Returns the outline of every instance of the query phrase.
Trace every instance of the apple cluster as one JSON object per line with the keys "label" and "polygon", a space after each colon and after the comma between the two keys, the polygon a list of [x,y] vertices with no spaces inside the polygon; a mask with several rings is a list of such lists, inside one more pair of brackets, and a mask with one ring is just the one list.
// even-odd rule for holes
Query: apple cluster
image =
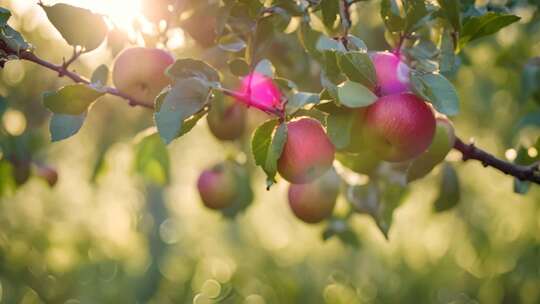
{"label": "apple cluster", "polygon": [[[290,207],[295,216],[308,223],[317,223],[332,216],[342,181],[333,166],[335,160],[357,172],[372,175],[381,162],[397,163],[408,168],[407,179],[411,181],[422,177],[429,173],[438,163],[442,162],[452,147],[455,139],[453,125],[445,116],[436,112],[431,105],[412,92],[409,79],[410,68],[397,52],[375,52],[370,54],[377,77],[377,84],[373,90],[379,99],[365,108],[353,109],[355,117],[349,145],[337,151],[320,120],[305,116],[293,118],[287,121],[287,137],[277,164],[277,171],[281,177],[289,182],[288,198]],[[208,127],[213,135],[220,140],[231,141],[241,138],[246,130],[246,107],[254,107],[267,112],[283,112],[283,95],[272,79],[254,71],[242,80],[236,94],[236,100],[227,99],[218,107],[212,107],[207,116]],[[170,54],[162,50],[143,48],[130,48],[121,53],[116,60],[113,72],[113,81],[119,90],[150,104],[163,88],[170,84],[163,71],[175,61]],[[228,165],[219,164],[202,172],[197,183],[201,199],[206,207],[219,210],[230,207],[238,195],[237,180]]]}

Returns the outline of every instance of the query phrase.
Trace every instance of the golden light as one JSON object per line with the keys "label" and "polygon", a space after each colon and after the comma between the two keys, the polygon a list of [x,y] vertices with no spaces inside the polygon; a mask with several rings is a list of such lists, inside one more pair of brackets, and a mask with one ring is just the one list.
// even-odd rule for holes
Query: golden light
{"label": "golden light", "polygon": [[107,16],[114,25],[126,30],[132,30],[133,23],[135,20],[142,19],[141,6],[141,0],[69,0],[67,1],[60,1],[62,2],[89,9],[93,11]]}

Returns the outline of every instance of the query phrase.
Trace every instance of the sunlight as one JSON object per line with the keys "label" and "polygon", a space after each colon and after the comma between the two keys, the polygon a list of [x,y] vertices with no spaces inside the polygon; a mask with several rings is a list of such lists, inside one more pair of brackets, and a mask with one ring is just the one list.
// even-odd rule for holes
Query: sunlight
{"label": "sunlight", "polygon": [[138,19],[142,18],[140,0],[71,0],[69,1],[61,1],[63,2],[87,8],[97,13],[103,14],[109,17],[110,21],[120,28],[127,30],[132,30],[133,22]]}

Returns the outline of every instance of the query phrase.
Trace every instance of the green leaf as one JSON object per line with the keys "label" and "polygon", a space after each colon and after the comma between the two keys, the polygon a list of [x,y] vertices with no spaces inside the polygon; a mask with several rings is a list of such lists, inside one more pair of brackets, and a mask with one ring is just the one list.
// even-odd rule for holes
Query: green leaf
{"label": "green leaf", "polygon": [[170,163],[168,150],[156,132],[152,132],[151,134],[147,135],[138,142],[135,147],[135,154],[134,165],[135,171],[143,177],[145,181],[154,184],[163,186],[170,182]]}
{"label": "green leaf", "polygon": [[65,86],[55,92],[50,91],[43,94],[43,103],[48,109],[54,113],[62,114],[77,115],[85,113],[93,102],[100,97],[104,95],[104,92],[101,92],[85,84],[74,84]]}
{"label": "green leaf", "polygon": [[368,48],[364,41],[357,37],[353,35],[348,35],[347,39],[350,44],[358,51],[365,53],[368,51]]}
{"label": "green leaf", "polygon": [[[32,47],[23,37],[19,32],[15,30],[11,27],[6,24],[1,26],[0,27],[0,41],[4,42],[8,48],[17,54],[17,57],[21,51],[28,50],[32,49]],[[3,56],[3,51],[0,51],[0,63],[4,60],[11,60],[10,56]]]}
{"label": "green leaf", "polygon": [[346,148],[349,146],[351,139],[351,133],[355,120],[358,115],[356,111],[349,111],[341,110],[330,114],[327,118],[327,132],[330,139],[337,150],[341,150]]}
{"label": "green leaf", "polygon": [[277,162],[280,157],[287,139],[287,126],[283,123],[276,128],[279,122],[275,120],[270,120],[264,123],[255,130],[252,139],[251,146],[256,165],[261,166],[267,175],[269,185],[275,182],[275,176],[277,172]]}
{"label": "green leaf", "polygon": [[459,98],[453,84],[440,74],[429,74],[411,73],[411,80],[413,91],[428,101],[432,103],[436,110],[449,116],[455,115],[459,113]]}
{"label": "green leaf", "polygon": [[102,86],[108,85],[107,84],[109,77],[109,70],[107,66],[108,65],[102,64],[96,68],[91,77],[91,83],[99,87],[104,87]]}
{"label": "green leaf", "polygon": [[187,58],[177,59],[174,64],[167,68],[166,73],[169,77],[178,81],[182,81],[187,78],[191,78],[193,77],[213,83],[220,82],[220,78],[219,74],[216,69],[207,63],[203,61],[195,59]]}
{"label": "green leaf", "polygon": [[441,37],[440,56],[439,64],[440,72],[443,73],[450,72],[454,69],[456,57],[455,58],[454,48],[455,48],[452,36],[449,30],[444,30]]}
{"label": "green leaf", "polygon": [[60,141],[68,138],[72,136],[78,132],[81,128],[86,118],[87,114],[86,112],[79,115],[72,115],[53,113],[50,122],[49,128],[51,139],[54,142]]}
{"label": "green leaf", "polygon": [[340,103],[348,107],[353,108],[365,107],[371,105],[377,100],[377,96],[371,91],[366,87],[359,83],[351,81],[347,81],[337,86],[338,94]]}
{"label": "green leaf", "polygon": [[391,32],[398,32],[403,30],[404,25],[404,21],[401,17],[399,7],[396,0],[382,0],[381,5],[381,16],[387,28]]}
{"label": "green leaf", "polygon": [[10,18],[11,16],[11,12],[7,9],[0,7],[0,27],[7,24],[7,22]]}
{"label": "green leaf", "polygon": [[405,27],[404,31],[407,33],[411,33],[415,31],[419,28],[426,23],[427,19],[431,16],[426,7],[425,0],[410,0],[404,2],[405,10],[406,11],[405,18]]}
{"label": "green leaf", "polygon": [[439,0],[436,2],[438,2],[441,8],[442,13],[452,26],[455,31],[459,33],[461,31],[460,8],[460,1],[452,0]]}
{"label": "green leaf", "polygon": [[186,120],[203,109],[207,102],[210,89],[204,82],[197,78],[186,78],[188,79],[178,80],[172,88],[158,96],[156,100],[156,110],[154,117],[159,133],[164,142],[168,144],[175,139],[185,133],[183,129],[187,128],[184,125]]}
{"label": "green leaf", "polygon": [[471,41],[493,34],[497,32],[501,29],[507,26],[520,20],[520,17],[513,15],[504,14],[496,12],[489,12],[481,16],[476,16],[470,17],[465,20],[464,21],[459,42],[460,42],[460,47]]}
{"label": "green leaf", "polygon": [[302,45],[307,52],[312,56],[316,58],[320,55],[316,47],[319,38],[322,34],[314,30],[309,23],[309,22],[304,20],[300,25],[298,32],[299,39]]}
{"label": "green leaf", "polygon": [[49,20],[60,33],[67,43],[73,46],[82,46],[87,51],[95,50],[104,40],[108,32],[108,28],[101,15],[93,13],[89,10],[61,3],[51,6],[47,6],[40,3],[41,6],[45,11]]}
{"label": "green leaf", "polygon": [[246,76],[250,71],[249,65],[248,64],[244,59],[240,58],[236,58],[229,61],[228,64],[230,70],[233,75],[241,77]]}
{"label": "green leaf", "polygon": [[218,47],[225,51],[236,53],[234,52],[239,52],[245,49],[247,46],[246,42],[237,36],[237,35],[232,34],[221,37],[218,42]]}
{"label": "green leaf", "polygon": [[288,102],[286,106],[286,111],[288,114],[292,114],[309,104],[315,104],[319,103],[319,95],[317,94],[305,92],[296,92],[289,97]]}
{"label": "green leaf", "polygon": [[327,29],[331,31],[334,29],[337,18],[338,18],[340,5],[339,0],[324,0],[326,1],[322,1],[320,5],[322,14],[322,19],[323,23]]}
{"label": "green leaf", "polygon": [[353,52],[339,53],[337,54],[338,62],[340,68],[343,73],[352,81],[360,83],[369,88],[375,88],[377,80],[374,66],[368,54],[364,52],[354,51]]}
{"label": "green leaf", "polygon": [[460,197],[460,185],[459,180],[457,174],[455,170],[449,163],[445,163],[442,172],[441,183],[438,197],[434,203],[434,208],[436,212],[440,212],[448,210],[454,207],[459,203]]}
{"label": "green leaf", "polygon": [[0,119],[1,119],[3,114],[4,114],[8,107],[8,103],[6,98],[0,95]]}
{"label": "green leaf", "polygon": [[255,71],[259,73],[268,77],[273,78],[275,73],[275,68],[271,62],[271,61],[267,59],[262,59],[264,60],[259,61],[255,67]]}

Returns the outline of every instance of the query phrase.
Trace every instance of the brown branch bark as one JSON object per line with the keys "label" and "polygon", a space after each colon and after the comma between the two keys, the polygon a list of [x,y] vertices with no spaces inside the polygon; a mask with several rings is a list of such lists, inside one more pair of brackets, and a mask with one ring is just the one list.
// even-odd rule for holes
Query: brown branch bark
{"label": "brown branch bark", "polygon": [[540,184],[540,169],[538,165],[525,166],[511,163],[498,158],[491,154],[477,147],[472,143],[466,144],[460,139],[456,137],[454,148],[462,153],[462,157],[463,161],[472,160],[480,161],[484,167],[492,167],[504,173],[515,177],[523,181],[527,181]]}
{"label": "brown branch bark", "polygon": [[[24,60],[30,61],[44,67],[57,72],[60,77],[64,76],[69,78],[75,82],[78,83],[90,84],[90,81],[78,74],[74,72],[67,69],[64,64],[62,65],[57,65],[44,60],[40,58],[32,52],[28,51],[22,51],[19,55],[20,58]],[[149,105],[130,96],[121,92],[115,88],[111,87],[104,87],[105,93],[112,95],[122,98],[128,101],[130,106],[139,106],[144,107],[149,109],[153,109],[153,105]]]}

